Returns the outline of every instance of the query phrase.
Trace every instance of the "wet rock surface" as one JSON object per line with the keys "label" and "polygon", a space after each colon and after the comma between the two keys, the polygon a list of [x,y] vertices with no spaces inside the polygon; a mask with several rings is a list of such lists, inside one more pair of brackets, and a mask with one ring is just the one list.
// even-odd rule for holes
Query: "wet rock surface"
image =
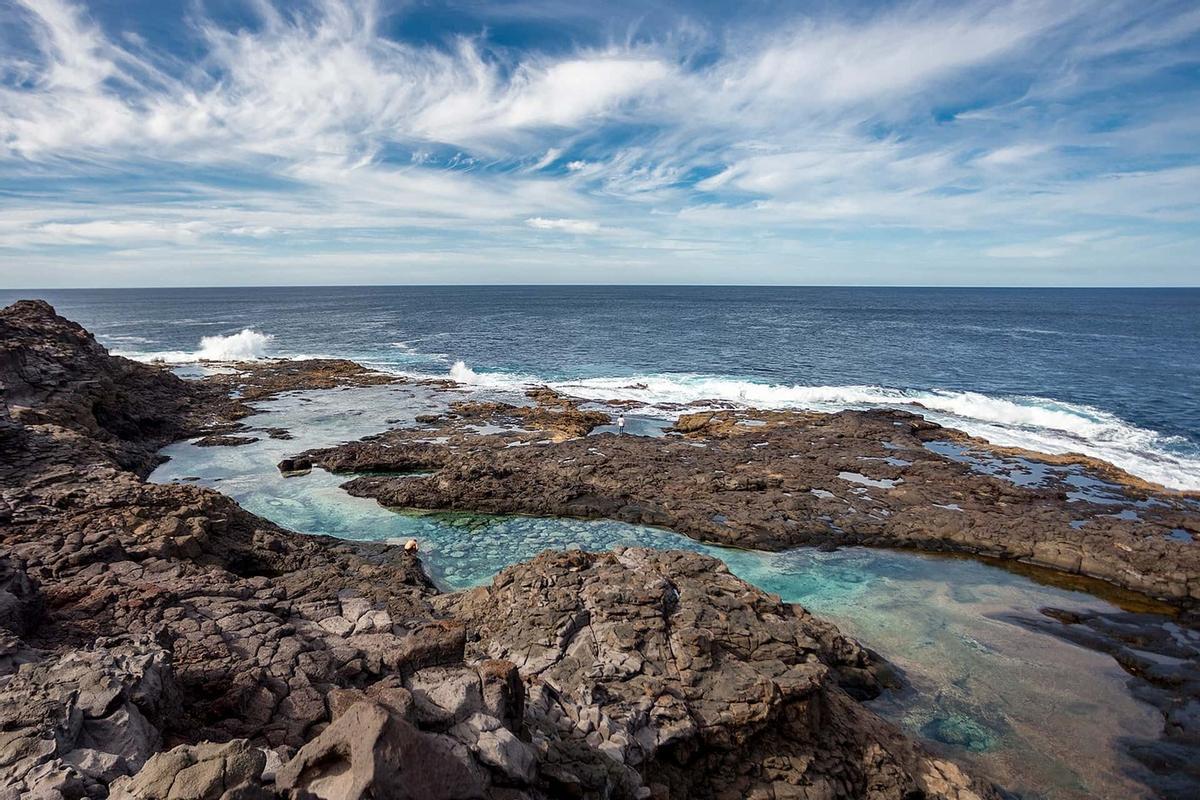
{"label": "wet rock surface", "polygon": [[603,518],[667,527],[702,541],[760,549],[817,546],[868,545],[970,553],[1023,562],[1106,581],[1121,587],[1185,605],[1200,600],[1200,509],[1196,499],[1166,492],[1151,494],[1104,481],[1081,466],[1046,471],[1042,482],[1022,484],[1004,477],[1004,460],[972,455],[972,440],[904,411],[874,410],[823,414],[796,412],[708,412],[681,416],[674,437],[658,438],[604,434],[561,441],[533,440],[519,433],[476,435],[449,421],[436,431],[439,441],[431,441],[429,430],[395,430],[363,441],[305,453],[304,458],[336,472],[437,470],[427,477],[360,476],[344,485],[348,491],[394,507]]}
{"label": "wet rock surface", "polygon": [[[300,388],[308,367],[280,365],[211,383],[186,382],[161,369],[111,357],[83,330],[41,303],[19,303],[0,312],[0,645],[0,797],[77,798],[474,798],[739,796],[750,786],[761,797],[992,797],[992,791],[946,761],[933,759],[851,698],[876,691],[874,658],[801,610],[777,602],[726,574],[716,561],[628,552],[583,563],[552,554],[510,572],[487,594],[439,596],[414,556],[401,548],[298,535],[251,514],[217,492],[190,485],[150,485],[141,480],[162,444],[185,435],[228,435],[246,406],[225,394],[235,383],[243,398],[253,395],[246,374],[261,374],[262,393]],[[554,630],[566,637],[578,618],[557,586],[582,595],[592,631],[611,634],[590,658],[582,644],[534,660],[512,649]],[[329,381],[378,379],[334,365],[324,373]],[[621,751],[606,719],[620,721],[632,738]],[[630,690],[642,686],[657,693],[649,709]],[[642,683],[629,670],[639,658],[648,670]],[[702,787],[691,770],[715,781]]]}
{"label": "wet rock surface", "polygon": [[528,391],[526,395],[535,401],[534,405],[521,406],[495,401],[461,401],[452,404],[450,408],[453,415],[469,423],[476,422],[507,424],[517,424],[526,429],[550,433],[554,442],[587,435],[596,427],[607,424],[612,420],[607,413],[595,410],[581,410],[578,403],[546,387],[539,387]]}

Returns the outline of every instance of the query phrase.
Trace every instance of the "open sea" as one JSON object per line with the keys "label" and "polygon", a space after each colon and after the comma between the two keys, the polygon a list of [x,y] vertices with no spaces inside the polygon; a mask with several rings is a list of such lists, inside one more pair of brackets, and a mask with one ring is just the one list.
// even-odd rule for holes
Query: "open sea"
{"label": "open sea", "polygon": [[831,409],[883,405],[907,408],[994,442],[1051,452],[1077,451],[1105,459],[1141,477],[1175,488],[1200,490],[1200,289],[979,289],[939,288],[486,286],[482,287],[357,287],[0,291],[0,303],[38,295],[93,331],[112,351],[136,358],[183,362],[203,358],[317,355],[346,357],[403,373],[444,376],[501,390],[540,381],[582,397],[662,403],[721,401],[771,408]]}

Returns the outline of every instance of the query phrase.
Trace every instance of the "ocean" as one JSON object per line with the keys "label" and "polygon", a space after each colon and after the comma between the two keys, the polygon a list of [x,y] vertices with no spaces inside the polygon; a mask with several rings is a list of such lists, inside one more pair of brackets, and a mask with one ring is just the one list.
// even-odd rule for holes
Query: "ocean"
{"label": "ocean", "polygon": [[654,415],[654,404],[714,401],[773,408],[833,409],[882,405],[906,408],[1000,444],[1051,452],[1084,452],[1174,489],[1200,489],[1200,289],[1012,289],[780,287],[424,286],[0,291],[0,303],[37,295],[94,332],[112,351],[135,358],[174,361],[271,356],[337,355],[406,374],[448,376],[483,387],[516,389],[529,382],[547,383],[582,398],[639,400]]}

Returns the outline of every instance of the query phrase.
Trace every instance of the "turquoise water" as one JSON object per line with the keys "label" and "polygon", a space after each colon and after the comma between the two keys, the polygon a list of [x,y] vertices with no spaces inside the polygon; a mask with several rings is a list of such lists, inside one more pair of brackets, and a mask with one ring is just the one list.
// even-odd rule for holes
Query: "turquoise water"
{"label": "turquoise water", "polygon": [[1135,780],[1137,766],[1123,754],[1117,739],[1155,739],[1163,727],[1159,713],[1130,696],[1124,675],[1112,659],[1002,620],[1009,613],[1035,614],[1042,606],[1112,609],[1106,602],[1080,593],[1041,584],[983,563],[882,550],[846,549],[830,553],[807,549],[774,554],[716,548],[664,530],[613,522],[429,513],[396,513],[368,499],[351,497],[338,487],[347,478],[320,471],[284,479],[274,467],[280,458],[308,448],[354,439],[444,407],[454,397],[413,385],[290,394],[262,405],[263,412],[247,420],[251,426],[290,428],[294,440],[263,439],[248,446],[204,448],[181,442],[164,450],[171,459],[152,475],[154,481],[194,480],[225,492],[256,513],[294,530],[362,540],[418,540],[429,575],[446,590],[486,583],[498,570],[550,548],[606,549],[619,544],[694,550],[721,557],[735,574],[789,602],[801,603],[885,656],[905,673],[910,689],[887,694],[871,704],[879,712],[954,757],[973,763],[1006,787],[1030,797],[1072,798],[1149,796]]}

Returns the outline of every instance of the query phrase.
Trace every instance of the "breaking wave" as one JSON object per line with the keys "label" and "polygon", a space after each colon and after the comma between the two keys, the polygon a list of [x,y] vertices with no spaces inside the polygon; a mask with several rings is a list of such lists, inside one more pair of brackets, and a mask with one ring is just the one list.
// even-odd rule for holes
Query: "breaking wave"
{"label": "breaking wave", "polygon": [[1032,396],[998,397],[970,391],[902,389],[870,385],[814,386],[771,384],[699,374],[666,374],[542,381],[534,376],[497,372],[476,372],[460,360],[450,369],[450,377],[459,383],[483,389],[519,391],[533,383],[544,383],[567,394],[594,401],[621,400],[639,404],[638,413],[671,419],[682,404],[697,407],[751,407],[763,409],[799,409],[831,412],[851,408],[889,407],[907,410],[999,445],[1055,454],[1074,452],[1105,460],[1141,478],[1175,489],[1200,490],[1200,448],[1182,437],[1165,435],[1134,425],[1109,412],[1085,405]]}
{"label": "breaking wave", "polygon": [[255,360],[267,357],[269,348],[274,339],[272,335],[246,328],[238,333],[224,336],[220,335],[201,337],[197,351],[158,351],[150,352],[113,350],[114,354],[121,355],[143,361],[170,363],[192,363],[202,361],[240,361]]}

